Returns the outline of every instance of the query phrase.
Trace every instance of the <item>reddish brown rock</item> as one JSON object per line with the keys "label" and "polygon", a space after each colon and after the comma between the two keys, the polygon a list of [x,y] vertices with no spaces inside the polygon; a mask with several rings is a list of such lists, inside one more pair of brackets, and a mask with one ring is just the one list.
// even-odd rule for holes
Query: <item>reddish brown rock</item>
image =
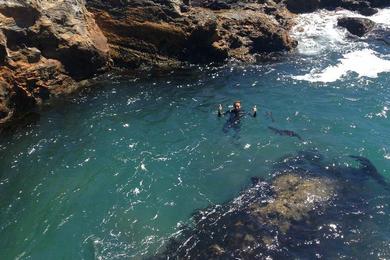
{"label": "reddish brown rock", "polygon": [[0,78],[0,125],[17,118],[34,108],[52,95],[58,95],[71,92],[77,88],[77,81],[90,78],[107,68],[109,61],[109,49],[106,39],[95,22],[92,14],[88,12],[83,3],[75,0],[62,1],[36,0],[9,0],[0,2],[0,69],[1,73]]}
{"label": "reddish brown rock", "polygon": [[[142,66],[161,67],[179,66],[186,62],[197,63],[222,62],[227,59],[235,59],[247,62],[252,62],[256,60],[256,56],[271,52],[288,51],[295,47],[296,43],[288,34],[292,21],[293,16],[285,8],[270,1],[266,4],[249,3],[244,1],[236,4],[229,4],[229,8],[215,8],[210,6],[211,2],[200,3],[194,2],[191,7],[183,13],[158,1],[139,0],[134,2],[119,4],[109,0],[107,4],[94,0],[88,0],[87,5],[94,14],[97,22],[109,41],[111,49],[111,55],[116,65],[137,68]],[[222,1],[217,4],[222,6]]]}

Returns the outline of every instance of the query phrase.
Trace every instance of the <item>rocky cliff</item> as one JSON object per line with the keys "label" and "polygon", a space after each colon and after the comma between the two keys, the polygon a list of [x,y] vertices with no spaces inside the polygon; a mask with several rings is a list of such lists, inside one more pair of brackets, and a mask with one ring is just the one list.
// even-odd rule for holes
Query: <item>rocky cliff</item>
{"label": "rocky cliff", "polygon": [[292,50],[297,43],[289,36],[288,32],[292,24],[293,15],[285,8],[271,1],[262,4],[239,1],[235,3],[201,1],[188,3],[169,1],[152,1],[148,0],[128,1],[106,1],[103,5],[102,1],[88,0],[87,5],[90,11],[95,15],[97,23],[107,37],[111,48],[110,53],[116,65],[131,67],[148,66],[166,66],[170,67],[180,65],[184,62],[199,63],[220,62],[232,58],[243,61],[254,61],[258,55],[271,52]]}
{"label": "rocky cliff", "polygon": [[58,95],[71,92],[78,86],[78,81],[92,77],[97,73],[107,68],[109,60],[109,50],[106,38],[96,24],[93,15],[86,8],[82,1],[74,0],[53,1],[45,0],[9,0],[0,2],[0,125],[24,115],[26,111],[30,111],[52,95]]}

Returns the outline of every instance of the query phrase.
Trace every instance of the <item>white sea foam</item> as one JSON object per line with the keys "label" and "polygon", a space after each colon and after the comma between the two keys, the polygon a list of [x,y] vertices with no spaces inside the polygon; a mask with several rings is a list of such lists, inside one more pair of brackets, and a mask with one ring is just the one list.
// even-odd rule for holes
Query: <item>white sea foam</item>
{"label": "white sea foam", "polygon": [[[292,34],[298,41],[298,52],[305,55],[316,55],[328,50],[331,50],[335,48],[340,49],[350,49],[353,47],[367,48],[368,44],[362,41],[352,41],[347,38],[347,33],[346,29],[337,26],[337,19],[341,17],[365,17],[360,14],[345,10],[337,11],[321,10],[317,12],[306,14],[301,14],[296,25],[292,30]],[[382,9],[376,14],[368,18],[377,23],[377,27],[388,29],[390,28],[390,8]]]}
{"label": "white sea foam", "polygon": [[304,75],[294,76],[292,78],[299,80],[303,80],[313,82],[333,82],[340,79],[344,77],[349,73],[354,72],[358,74],[358,77],[365,77],[376,78],[379,73],[386,72],[390,72],[390,60],[380,58],[376,52],[367,48],[362,50],[354,51],[346,54],[339,60],[338,64],[330,66],[321,71],[314,69],[309,73]]}
{"label": "white sea foam", "polygon": [[[385,8],[387,9],[380,9],[378,13],[370,17],[369,18],[378,24],[385,27],[390,28],[390,8]],[[362,17],[364,17],[363,15]]]}
{"label": "white sea foam", "polygon": [[248,149],[252,146],[250,144],[245,144],[244,149]]}
{"label": "white sea foam", "polygon": [[344,30],[337,27],[337,19],[341,16],[340,12],[334,12],[323,10],[317,12],[300,15],[297,25],[292,29],[292,36],[298,40],[298,45],[297,49],[299,53],[307,55],[316,55],[334,46],[342,46],[347,44]]}

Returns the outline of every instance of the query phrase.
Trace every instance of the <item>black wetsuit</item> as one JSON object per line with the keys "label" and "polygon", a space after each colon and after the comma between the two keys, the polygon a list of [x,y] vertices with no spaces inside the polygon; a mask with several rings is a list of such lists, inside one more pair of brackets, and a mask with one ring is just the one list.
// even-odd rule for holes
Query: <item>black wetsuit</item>
{"label": "black wetsuit", "polygon": [[226,133],[230,130],[228,129],[233,129],[235,132],[235,136],[238,136],[239,131],[240,133],[241,122],[241,118],[243,118],[248,115],[255,117],[256,117],[256,112],[253,113],[253,114],[245,112],[243,109],[238,110],[233,109],[228,111],[222,114],[219,110],[218,112],[218,116],[220,117],[223,115],[227,115],[229,116],[223,127],[223,132]]}

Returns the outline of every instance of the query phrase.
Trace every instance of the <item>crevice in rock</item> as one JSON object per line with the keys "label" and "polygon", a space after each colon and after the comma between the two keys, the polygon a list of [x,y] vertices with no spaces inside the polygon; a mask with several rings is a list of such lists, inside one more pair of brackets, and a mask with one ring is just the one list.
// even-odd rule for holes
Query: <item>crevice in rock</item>
{"label": "crevice in rock", "polygon": [[26,31],[22,30],[17,30],[19,29],[13,30],[9,28],[4,28],[3,31],[4,34],[7,39],[7,43],[6,44],[8,49],[12,50],[10,51],[15,51],[19,49],[23,48],[28,44],[28,40],[27,36]]}
{"label": "crevice in rock", "polygon": [[39,19],[40,15],[38,11],[30,6],[15,6],[13,7],[4,7],[0,9],[0,13],[7,17],[9,17],[13,18],[17,26],[21,27],[22,28],[27,28],[35,24],[38,19]]}

